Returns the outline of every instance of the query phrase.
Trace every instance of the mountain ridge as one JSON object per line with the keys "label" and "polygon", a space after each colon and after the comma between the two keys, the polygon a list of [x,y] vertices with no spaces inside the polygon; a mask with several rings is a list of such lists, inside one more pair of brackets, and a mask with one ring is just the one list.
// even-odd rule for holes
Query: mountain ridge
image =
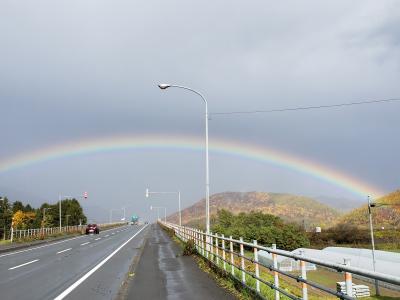
{"label": "mountain ridge", "polygon": [[[308,227],[319,226],[325,227],[336,222],[341,213],[335,209],[327,205],[321,203],[310,197],[281,193],[258,192],[254,191],[250,192],[225,192],[214,194],[210,197],[210,208],[211,222],[219,209],[225,209],[230,211],[235,214],[242,212],[257,211],[274,215],[280,217],[286,221],[301,224]],[[182,223],[187,224],[204,223],[205,199],[201,199],[194,204],[182,210]],[[175,213],[168,217],[169,221],[177,223],[179,220],[179,214]]]}

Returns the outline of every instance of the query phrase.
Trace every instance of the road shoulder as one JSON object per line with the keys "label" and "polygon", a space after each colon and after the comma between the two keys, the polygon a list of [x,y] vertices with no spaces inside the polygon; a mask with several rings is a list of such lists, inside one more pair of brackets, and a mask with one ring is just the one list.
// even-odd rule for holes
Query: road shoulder
{"label": "road shoulder", "polygon": [[181,247],[171,239],[159,225],[153,224],[151,228],[141,257],[127,288],[128,292],[125,299],[229,299],[237,299],[221,287],[206,273],[199,268],[193,257],[181,255],[182,251]]}

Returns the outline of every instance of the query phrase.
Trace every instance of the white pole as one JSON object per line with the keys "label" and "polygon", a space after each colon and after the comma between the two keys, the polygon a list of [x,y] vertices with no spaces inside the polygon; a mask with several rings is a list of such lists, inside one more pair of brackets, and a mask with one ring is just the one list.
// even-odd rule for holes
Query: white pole
{"label": "white pole", "polygon": [[[372,251],[373,267],[374,273],[376,270],[375,249],[375,246],[373,230],[372,218],[371,205],[370,196],[368,196],[368,203],[369,221],[372,247]],[[375,279],[375,285],[376,295],[380,295],[378,280]]]}
{"label": "white pole", "polygon": [[208,143],[208,106],[207,102],[204,98],[202,95],[202,97],[205,103],[205,107],[206,113],[205,112],[206,134],[206,210],[207,208],[206,215],[206,222],[207,233],[211,232],[210,231],[210,212],[209,193],[209,162]]}
{"label": "white pole", "polygon": [[178,195],[179,209],[179,225],[182,226],[182,222],[181,211],[181,198],[180,191],[178,191]]}
{"label": "white pole", "polygon": [[206,233],[209,234],[210,232],[210,215],[209,194],[209,163],[208,130],[208,105],[207,101],[203,95],[199,92],[195,90],[188,87],[176,85],[164,84],[158,84],[159,88],[164,90],[170,87],[174,87],[183,89],[188,90],[196,94],[202,98],[205,104],[205,143],[206,143],[205,147],[206,153]]}
{"label": "white pole", "polygon": [[59,196],[59,228],[61,233],[62,222],[61,221],[61,199],[62,197],[60,193]]}

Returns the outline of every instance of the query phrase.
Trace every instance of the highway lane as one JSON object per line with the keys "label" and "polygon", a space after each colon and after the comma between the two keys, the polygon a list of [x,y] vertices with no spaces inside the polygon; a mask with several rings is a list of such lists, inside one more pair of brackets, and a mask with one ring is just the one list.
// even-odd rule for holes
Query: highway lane
{"label": "highway lane", "polygon": [[[53,243],[0,255],[0,299],[54,299],[61,295],[58,299],[110,299],[115,296],[124,277],[134,257],[138,254],[147,230],[147,226],[125,226],[102,232],[98,235],[82,236]],[[82,278],[91,271],[90,276],[82,280]],[[75,283],[80,280],[82,281],[77,285]]]}

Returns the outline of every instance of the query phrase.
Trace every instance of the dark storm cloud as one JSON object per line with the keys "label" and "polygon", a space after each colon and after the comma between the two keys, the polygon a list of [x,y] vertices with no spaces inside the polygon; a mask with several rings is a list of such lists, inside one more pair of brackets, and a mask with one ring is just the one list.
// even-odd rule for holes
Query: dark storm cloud
{"label": "dark storm cloud", "polygon": [[[159,91],[155,84],[162,81],[192,86],[203,92],[209,101],[211,111],[249,110],[338,103],[356,100],[380,99],[400,96],[398,80],[400,67],[399,42],[399,5],[397,1],[311,1],[305,2],[235,1],[190,3],[181,1],[144,1],[58,1],[3,1],[0,5],[0,99],[3,125],[0,130],[3,146],[0,150],[2,157],[70,140],[117,134],[153,133],[202,135],[203,131],[203,103],[193,95],[177,90]],[[212,116],[210,131],[213,137],[228,137],[239,141],[263,144],[297,155],[316,160],[379,186],[388,191],[398,187],[398,157],[400,142],[394,138],[398,133],[397,117],[399,104],[381,104],[362,107],[292,113],[282,113],[234,117]],[[227,174],[213,185],[214,191],[233,190],[242,183]],[[282,184],[276,189],[310,194],[314,192],[298,183],[294,188],[292,179],[287,179],[287,185]],[[176,181],[187,186],[194,186],[177,175],[167,178],[172,186]],[[194,200],[202,196],[202,186],[200,182],[189,196]],[[262,182],[252,185],[246,182],[241,188],[263,189]],[[15,178],[7,183],[14,191],[19,180]],[[299,177],[306,187],[307,179]],[[324,194],[321,186],[316,194]]]}

